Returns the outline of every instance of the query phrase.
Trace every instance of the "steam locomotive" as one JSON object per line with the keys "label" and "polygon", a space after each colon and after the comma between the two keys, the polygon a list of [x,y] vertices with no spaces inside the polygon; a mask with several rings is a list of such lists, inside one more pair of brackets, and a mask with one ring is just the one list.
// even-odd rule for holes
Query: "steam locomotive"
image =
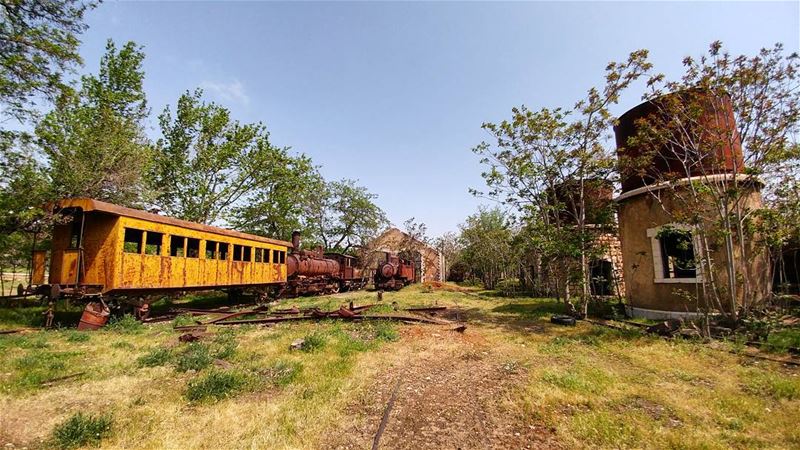
{"label": "steam locomotive", "polygon": [[321,249],[315,250],[300,250],[300,233],[295,231],[292,235],[292,251],[287,258],[287,282],[279,293],[279,297],[294,297],[302,295],[332,294],[345,291],[362,289],[367,283],[368,279],[365,272],[360,266],[358,258],[340,253],[323,253]]}
{"label": "steam locomotive", "polygon": [[413,261],[409,261],[389,252],[382,252],[381,261],[379,261],[374,277],[374,284],[376,289],[385,290],[399,290],[403,287],[415,281],[415,266]]}

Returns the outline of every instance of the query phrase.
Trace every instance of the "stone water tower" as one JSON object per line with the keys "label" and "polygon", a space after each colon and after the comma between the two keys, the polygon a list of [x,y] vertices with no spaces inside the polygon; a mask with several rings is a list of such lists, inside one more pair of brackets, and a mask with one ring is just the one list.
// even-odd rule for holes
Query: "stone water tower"
{"label": "stone water tower", "polygon": [[[620,161],[632,161],[645,156],[647,164],[623,171],[621,194],[614,199],[617,205],[628,313],[632,316],[657,319],[695,316],[708,302],[703,301],[703,277],[709,277],[697,263],[703,247],[698,239],[698,228],[682,222],[681,217],[695,216],[710,224],[715,218],[714,203],[694,207],[694,211],[683,211],[693,182],[714,183],[728,183],[735,177],[743,182],[745,193],[742,197],[744,208],[757,208],[761,207],[760,183],[744,175],[741,143],[737,135],[730,99],[698,91],[688,91],[669,94],[641,104],[622,115],[614,128]],[[696,146],[667,143],[660,145],[645,145],[629,139],[643,129],[645,123],[669,125],[692,123],[693,129],[683,129],[684,133],[698,138],[692,141]],[[737,267],[746,264],[754,266],[752,273],[767,273],[768,257],[765,252],[750,251],[748,247],[744,256],[737,250],[734,257]],[[713,274],[719,285],[725,286],[728,280],[726,253],[723,246],[713,246],[708,250],[714,263]],[[750,281],[754,296],[765,296],[769,286],[766,276]],[[678,122],[664,115],[685,114],[692,121]],[[737,302],[742,302],[742,289],[738,289]],[[728,136],[728,140],[716,138],[723,135]]]}

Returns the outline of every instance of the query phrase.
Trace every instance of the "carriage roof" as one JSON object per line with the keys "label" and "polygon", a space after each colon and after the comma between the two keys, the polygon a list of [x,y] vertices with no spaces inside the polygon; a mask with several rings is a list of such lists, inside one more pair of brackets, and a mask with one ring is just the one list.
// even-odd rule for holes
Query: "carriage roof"
{"label": "carriage roof", "polygon": [[239,238],[288,247],[293,247],[289,242],[240,232],[165,216],[109,203],[89,198],[71,198],[58,201],[54,205],[56,210],[68,208],[79,208],[85,212],[97,211],[118,216],[134,218],[146,221],[174,226],[219,235]]}

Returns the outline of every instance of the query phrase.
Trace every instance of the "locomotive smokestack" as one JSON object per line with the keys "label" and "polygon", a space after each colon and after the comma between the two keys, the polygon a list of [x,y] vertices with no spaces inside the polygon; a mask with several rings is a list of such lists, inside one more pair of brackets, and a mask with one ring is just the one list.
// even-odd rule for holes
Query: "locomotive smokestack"
{"label": "locomotive smokestack", "polygon": [[293,231],[292,236],[292,240],[291,240],[293,248],[294,253],[295,252],[299,251],[300,243],[300,237],[301,233],[298,231]]}

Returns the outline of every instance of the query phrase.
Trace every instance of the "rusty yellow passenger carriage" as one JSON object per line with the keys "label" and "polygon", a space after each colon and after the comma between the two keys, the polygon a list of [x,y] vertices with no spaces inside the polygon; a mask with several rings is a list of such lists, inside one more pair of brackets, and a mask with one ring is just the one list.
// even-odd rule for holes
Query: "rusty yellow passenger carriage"
{"label": "rusty yellow passenger carriage", "polygon": [[[49,280],[45,285],[43,270],[34,270],[34,284],[41,284],[40,290],[52,298],[65,296],[118,298],[130,303],[141,304],[153,296],[186,291],[219,289],[236,293],[248,290],[265,297],[285,284],[287,277],[286,256],[292,243],[163,216],[87,198],[72,198],[54,204],[54,211],[68,219],[54,228],[50,260]],[[43,254],[34,258],[43,268]]]}

